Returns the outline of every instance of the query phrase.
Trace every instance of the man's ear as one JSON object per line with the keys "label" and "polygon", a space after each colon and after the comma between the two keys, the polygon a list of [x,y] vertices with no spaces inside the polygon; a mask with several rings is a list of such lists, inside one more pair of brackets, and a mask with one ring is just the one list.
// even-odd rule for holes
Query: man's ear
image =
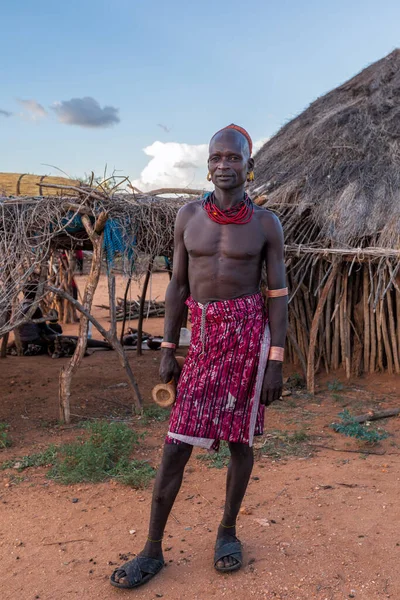
{"label": "man's ear", "polygon": [[253,158],[249,158],[247,163],[248,171],[249,172],[253,171],[255,162]]}

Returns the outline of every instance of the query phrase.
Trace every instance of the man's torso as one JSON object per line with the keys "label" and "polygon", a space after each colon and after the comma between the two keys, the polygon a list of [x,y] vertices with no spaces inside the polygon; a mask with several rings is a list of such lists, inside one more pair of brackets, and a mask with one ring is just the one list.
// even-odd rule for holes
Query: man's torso
{"label": "man's torso", "polygon": [[196,202],[196,206],[186,225],[184,233],[184,242],[189,257],[188,274],[191,295],[195,300],[204,303],[211,301],[230,299],[253,294],[259,290],[264,250],[267,240],[265,229],[265,225],[262,221],[264,211],[255,208],[253,216],[249,223],[241,225],[220,225],[211,221],[201,206],[201,202]]}

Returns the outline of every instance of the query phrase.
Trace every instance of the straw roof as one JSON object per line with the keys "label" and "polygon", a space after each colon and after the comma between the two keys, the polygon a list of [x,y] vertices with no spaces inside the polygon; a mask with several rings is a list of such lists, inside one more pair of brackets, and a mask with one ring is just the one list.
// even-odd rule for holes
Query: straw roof
{"label": "straw roof", "polygon": [[367,247],[400,249],[400,52],[398,48],[386,57],[368,67],[347,82],[312,103],[304,112],[284,126],[272,139],[267,142],[255,157],[255,181],[250,190],[257,203],[274,210],[281,216],[288,246],[306,244],[315,248],[335,248],[340,250],[348,248]]}
{"label": "straw roof", "polygon": [[30,174],[10,173],[0,173],[0,196],[42,196],[57,195],[54,188],[52,189],[43,184],[54,184],[59,186],[57,193],[65,196],[72,195],[76,195],[76,191],[69,189],[71,186],[80,187],[80,182],[66,178],[49,176],[46,175],[42,176]]}

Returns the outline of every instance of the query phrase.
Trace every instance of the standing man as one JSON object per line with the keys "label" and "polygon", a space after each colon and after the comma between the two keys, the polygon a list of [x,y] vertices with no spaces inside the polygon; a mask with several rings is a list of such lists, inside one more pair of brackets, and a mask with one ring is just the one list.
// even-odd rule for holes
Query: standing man
{"label": "standing man", "polygon": [[[173,275],[166,294],[166,316],[160,368],[161,381],[179,380],[176,402],[173,408],[162,460],[154,486],[148,539],[142,552],[133,560],[113,572],[110,582],[117,587],[130,588],[137,587],[149,581],[163,567],[162,540],[165,526],[182,481],[184,471],[194,445],[217,450],[221,440],[228,442],[231,455],[227,477],[225,510],[218,530],[214,559],[216,571],[225,572],[238,570],[242,563],[242,545],[236,537],[236,520],[248,483],[253,465],[253,436],[263,434],[264,407],[282,396],[282,365],[287,323],[287,291],[285,279],[283,233],[279,220],[272,212],[255,206],[244,191],[246,181],[254,180],[251,138],[245,130],[235,125],[231,125],[214,134],[209,146],[208,178],[215,186],[214,192],[181,208],[176,219]],[[190,349],[181,373],[175,358],[175,349],[179,336],[185,302],[192,313],[192,336]],[[265,261],[269,291],[268,316],[260,289],[262,265]]]}

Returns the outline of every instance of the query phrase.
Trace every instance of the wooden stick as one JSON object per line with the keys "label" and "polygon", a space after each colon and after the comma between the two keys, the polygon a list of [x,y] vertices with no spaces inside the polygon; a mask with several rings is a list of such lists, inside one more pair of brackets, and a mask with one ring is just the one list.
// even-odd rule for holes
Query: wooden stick
{"label": "wooden stick", "polygon": [[331,320],[333,299],[334,297],[334,287],[332,286],[329,292],[326,305],[325,312],[325,339],[326,353],[328,365],[328,369],[332,367],[332,327]]}
{"label": "wooden stick", "polygon": [[307,445],[311,447],[321,448],[326,449],[337,452],[353,453],[364,454],[378,455],[382,455],[386,454],[386,451],[378,452],[373,451],[369,450],[365,450],[361,449],[357,450],[353,449],[342,449],[329,446],[326,445],[309,443]]}
{"label": "wooden stick", "polygon": [[79,539],[60,541],[48,543],[44,543],[43,546],[47,546],[60,545],[60,546],[65,544],[83,542],[94,542],[95,540],[83,538]]}
{"label": "wooden stick", "polygon": [[370,373],[374,373],[376,369],[377,340],[376,327],[376,317],[373,305],[374,287],[375,287],[373,274],[371,265],[369,268],[369,274],[371,289],[369,296],[370,314],[370,320],[371,334],[370,338],[371,342],[370,365],[369,369]]}
{"label": "wooden stick", "polygon": [[[386,294],[386,298],[388,310],[388,316],[390,333],[391,343],[391,347],[393,354],[394,365],[396,374],[400,374],[400,366],[399,355],[397,347],[396,330],[393,308],[392,292],[393,291],[389,289]],[[398,327],[400,328],[400,323],[398,323]]]}
{"label": "wooden stick", "polygon": [[166,194],[179,194],[190,195],[201,196],[204,194],[204,190],[193,189],[187,188],[161,188],[159,189],[152,190],[146,193],[146,195],[151,196]]}
{"label": "wooden stick", "polygon": [[334,324],[334,332],[332,354],[332,365],[334,370],[337,370],[339,367],[340,339],[340,317],[337,310],[340,305],[341,279],[342,280],[340,273],[339,272],[336,281],[335,297]]}
{"label": "wooden stick", "polygon": [[383,350],[382,329],[381,310],[382,304],[379,299],[376,306],[375,316],[377,329],[377,340],[378,362],[378,367],[379,371],[384,372],[383,357]]}
{"label": "wooden stick", "polygon": [[117,339],[112,337],[109,332],[105,330],[97,320],[86,310],[84,306],[63,290],[58,289],[51,286],[46,286],[52,291],[68,299],[68,301],[74,304],[78,311],[85,315],[88,320],[92,322],[95,327],[110,344],[118,354],[122,366],[125,370],[127,374],[129,382],[134,392],[136,398],[135,400],[135,404],[138,410],[141,410],[143,402],[142,397],[131,368],[127,359],[124,349]]}
{"label": "wooden stick", "polygon": [[349,278],[348,273],[344,273],[343,299],[344,304],[343,307],[343,322],[344,338],[345,360],[345,364],[346,376],[349,380],[351,377],[351,368],[350,345],[349,316],[349,311],[348,307],[349,303],[348,292],[348,284]]}
{"label": "wooden stick", "polygon": [[307,388],[311,395],[315,393],[314,365],[315,361],[315,349],[317,337],[319,320],[327,298],[328,294],[336,276],[338,269],[338,264],[335,263],[328,279],[323,289],[322,290],[314,316],[310,333],[310,340],[308,354],[307,377]]}
{"label": "wooden stick", "polygon": [[360,424],[371,421],[373,421],[390,417],[397,416],[400,414],[400,408],[396,408],[392,409],[385,409],[380,411],[376,411],[372,410],[367,413],[360,415],[352,417],[352,420],[344,424],[344,425],[349,424],[354,421]]}
{"label": "wooden stick", "polygon": [[[61,422],[70,423],[70,401],[72,377],[82,360],[86,351],[88,331],[88,318],[83,312],[80,318],[78,340],[74,353],[67,365],[61,369],[59,383],[60,416]],[[88,216],[82,215],[82,221],[93,245],[93,252],[90,272],[86,283],[83,301],[83,306],[88,313],[90,313],[95,291],[97,287],[101,271],[102,255],[103,233],[98,233],[99,229],[96,226],[97,231],[93,231]]]}
{"label": "wooden stick", "polygon": [[369,281],[368,272],[366,267],[364,264],[363,271],[363,301],[364,323],[364,369],[363,369],[366,373],[369,369],[370,347],[370,314],[368,301],[369,291]]}
{"label": "wooden stick", "polygon": [[150,258],[145,278],[142,292],[140,301],[139,314],[138,327],[137,350],[137,354],[138,356],[142,355],[143,322],[144,316],[144,309],[147,292],[148,285],[149,283],[152,270],[153,262],[153,258]]}
{"label": "wooden stick", "polygon": [[391,347],[388,334],[387,323],[385,311],[384,306],[384,298],[380,298],[380,313],[382,332],[382,336],[386,355],[387,363],[387,369],[389,374],[392,375],[394,370],[393,367],[393,360]]}
{"label": "wooden stick", "polygon": [[116,339],[117,337],[116,314],[115,294],[116,290],[115,275],[110,271],[108,274],[108,286],[110,309],[110,324],[109,335]]}
{"label": "wooden stick", "polygon": [[305,358],[298,344],[292,327],[290,323],[288,326],[288,336],[294,352],[296,353],[296,357],[300,363],[305,379],[307,376],[307,367]]}
{"label": "wooden stick", "polygon": [[[397,333],[398,351],[399,357],[400,355],[400,293],[396,288],[396,295],[395,293],[396,301],[396,315]],[[399,282],[400,284],[400,279]]]}
{"label": "wooden stick", "polygon": [[126,285],[123,300],[123,319],[121,331],[120,342],[122,346],[123,344],[123,339],[125,331],[126,322],[127,314],[127,297],[130,287],[132,279],[130,275]]}
{"label": "wooden stick", "polygon": [[9,336],[9,332],[8,332],[2,337],[1,348],[0,357],[1,359],[5,359],[7,356],[7,347]]}

